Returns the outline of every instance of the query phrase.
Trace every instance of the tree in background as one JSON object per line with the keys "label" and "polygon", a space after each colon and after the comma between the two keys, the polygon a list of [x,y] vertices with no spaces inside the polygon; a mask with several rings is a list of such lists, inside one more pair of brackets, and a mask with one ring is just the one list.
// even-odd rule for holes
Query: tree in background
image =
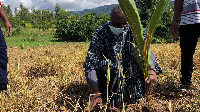
{"label": "tree in background", "polygon": [[83,31],[83,37],[85,41],[90,41],[91,38],[93,34],[99,26],[101,22],[100,21],[100,17],[95,13],[88,13],[84,14],[81,18],[82,23],[83,21],[83,28],[82,33]]}
{"label": "tree in background", "polygon": [[16,6],[15,7],[15,11],[14,9],[15,15],[15,17],[18,12],[18,10]]}
{"label": "tree in background", "polygon": [[[76,13],[72,15],[70,11],[66,11],[60,8],[59,4],[57,3],[55,7],[55,14],[54,16],[54,12],[47,9],[39,10],[41,9],[36,9],[32,6],[31,12],[20,3],[20,8],[18,9],[15,5],[15,14],[13,17],[12,11],[10,7],[10,5],[6,6],[3,5],[6,14],[7,14],[10,21],[14,28],[22,27],[35,28],[46,30],[50,28],[56,28],[56,37],[60,37],[60,38],[65,40],[80,41],[86,41],[91,39],[92,35],[99,25],[109,20],[109,14],[102,14],[98,15],[94,13],[85,13],[84,15],[80,16],[80,14]],[[153,40],[153,42],[171,42],[174,41],[170,38],[173,36],[169,33],[172,20],[173,12],[173,6],[169,6],[163,15],[163,16],[158,24]],[[147,25],[150,20],[149,19],[152,15],[159,0],[136,0],[136,4],[140,15],[143,28],[146,28]],[[4,26],[2,22],[1,21],[0,26]]]}
{"label": "tree in background", "polygon": [[[157,26],[157,29],[154,36],[153,41],[154,42],[170,42],[174,41],[172,39],[172,34],[170,34],[170,29],[172,21],[173,13],[173,5],[169,5],[166,9],[162,17]],[[146,28],[150,20],[149,20],[153,14],[154,11],[156,7],[160,0],[136,0],[136,5],[138,9],[141,19],[141,22],[143,26],[143,28]]]}
{"label": "tree in background", "polygon": [[60,9],[58,13],[57,11],[56,18],[57,21],[64,19],[69,19],[70,15],[71,15],[70,11],[66,11],[62,9]]}
{"label": "tree in background", "polygon": [[27,7],[26,9],[21,2],[20,4],[20,9],[18,13],[17,12],[16,17],[18,14],[19,19],[23,20],[25,22],[31,22],[31,18],[30,13]]}
{"label": "tree in background", "polygon": [[42,21],[45,21],[50,22],[52,18],[51,15],[51,11],[50,13],[49,9],[43,9],[42,12]]}
{"label": "tree in background", "polygon": [[54,14],[53,10],[52,12],[51,10],[49,17],[50,15],[50,21],[54,20],[55,19]]}
{"label": "tree in background", "polygon": [[[32,11],[31,18],[31,23],[33,24],[37,23],[37,18],[38,20],[36,10],[33,6],[31,10]],[[34,25],[34,27],[35,27],[35,26]]]}
{"label": "tree in background", "polygon": [[98,16],[96,13],[87,13],[80,17],[80,15],[78,14],[73,15],[71,14],[67,16],[63,19],[58,21],[56,25],[56,34],[55,32],[56,37],[63,39],[61,40],[72,41],[90,41],[92,37],[93,34],[99,26],[100,25],[103,23],[107,22],[109,19],[109,15],[107,14]]}
{"label": "tree in background", "polygon": [[58,3],[57,3],[55,7],[55,13],[57,19],[57,15],[60,10],[60,7]]}
{"label": "tree in background", "polygon": [[12,11],[10,7],[10,5],[8,5],[6,10],[5,11],[7,12],[4,12],[8,15],[6,16],[11,16],[12,18],[13,14],[12,16]]}
{"label": "tree in background", "polygon": [[[8,18],[13,26],[14,30],[13,35],[17,34],[21,34],[20,31],[23,31],[23,28],[37,28],[41,29],[46,30],[50,28],[55,28],[55,23],[56,25],[54,14],[54,12],[49,10],[50,9],[44,9],[41,11],[40,9],[36,9],[33,7],[32,7],[30,12],[29,9],[25,7],[24,6],[21,2],[19,10],[15,5],[15,11],[14,9],[15,15],[12,14],[12,9],[11,11],[10,5],[6,6],[3,4],[2,4],[5,10],[5,12],[8,17]],[[2,22],[0,22],[0,24],[3,28],[4,27]],[[19,33],[16,33],[17,32]]]}

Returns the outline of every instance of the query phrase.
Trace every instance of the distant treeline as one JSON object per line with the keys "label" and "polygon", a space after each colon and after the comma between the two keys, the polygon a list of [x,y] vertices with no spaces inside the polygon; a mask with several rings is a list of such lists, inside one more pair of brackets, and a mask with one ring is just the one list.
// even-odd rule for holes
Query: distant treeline
{"label": "distant treeline", "polygon": [[[109,13],[99,13],[102,12],[96,13],[92,13],[92,11],[87,13],[81,14],[68,11],[66,11],[60,8],[59,4],[56,4],[55,9],[55,11],[51,11],[48,9],[41,9],[43,10],[33,8],[29,12],[28,8],[24,7],[22,3],[20,3],[20,8],[19,10],[16,6],[15,9],[15,14],[13,17],[12,11],[10,7],[10,5],[6,6],[3,5],[4,10],[8,17],[13,27],[17,29],[13,33],[14,35],[18,35],[22,33],[20,33],[20,29],[25,28],[37,28],[42,30],[55,29],[56,29],[55,36],[56,38],[60,38],[64,41],[90,41],[92,37],[93,34],[99,26],[100,25],[108,21],[109,21],[109,16],[110,10],[109,12],[108,10]],[[165,12],[161,20],[158,25],[153,41],[154,42],[173,42],[171,33],[170,32],[170,28],[172,20],[173,12],[173,6],[169,6]],[[149,21],[150,16],[151,17],[154,10],[155,6],[159,0],[143,0],[145,1],[136,0],[136,4],[138,8],[143,26],[145,28]],[[114,5],[115,4],[109,6],[107,5],[105,9],[107,9],[111,10],[116,4]],[[105,7],[103,6],[99,7],[101,8],[97,8],[94,10],[101,10]],[[0,24],[3,28],[4,24],[1,20]]]}

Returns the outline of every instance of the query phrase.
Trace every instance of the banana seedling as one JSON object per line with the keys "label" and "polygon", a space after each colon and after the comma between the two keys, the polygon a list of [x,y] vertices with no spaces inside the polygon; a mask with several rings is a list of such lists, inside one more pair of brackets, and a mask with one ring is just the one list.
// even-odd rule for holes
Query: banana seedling
{"label": "banana seedling", "polygon": [[[152,64],[151,57],[151,51],[150,46],[153,35],[156,29],[157,24],[165,10],[165,9],[169,4],[172,1],[170,0],[160,0],[147,27],[146,32],[146,36],[144,40],[143,30],[139,14],[134,0],[118,0],[119,4],[123,11],[126,16],[128,22],[130,27],[138,46],[139,50],[140,58],[136,57],[137,61],[141,67],[142,68],[145,80],[146,82],[149,76],[149,72],[151,68]],[[148,97],[150,96],[147,93],[147,99],[150,101]],[[135,42],[130,42],[133,43]]]}

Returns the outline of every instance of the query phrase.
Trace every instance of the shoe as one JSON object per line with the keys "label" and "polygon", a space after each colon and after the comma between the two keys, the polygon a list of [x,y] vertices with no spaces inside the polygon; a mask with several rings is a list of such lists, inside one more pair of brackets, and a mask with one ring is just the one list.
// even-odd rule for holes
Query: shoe
{"label": "shoe", "polygon": [[186,90],[190,89],[190,85],[184,85],[182,84],[177,88],[176,89],[177,92],[184,91],[188,91]]}

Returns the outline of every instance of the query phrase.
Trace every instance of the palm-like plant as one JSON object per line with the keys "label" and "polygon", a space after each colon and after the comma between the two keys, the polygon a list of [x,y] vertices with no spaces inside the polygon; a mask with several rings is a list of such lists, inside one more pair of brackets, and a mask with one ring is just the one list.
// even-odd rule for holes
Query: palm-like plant
{"label": "palm-like plant", "polygon": [[[152,17],[151,16],[151,20],[148,25],[147,28],[145,42],[144,39],[143,30],[140,19],[138,11],[134,0],[118,0],[119,4],[123,11],[126,16],[128,22],[133,34],[138,46],[139,50],[140,58],[136,57],[137,60],[141,66],[144,75],[145,81],[147,81],[151,67],[152,64],[151,57],[150,42],[151,44],[152,37],[155,31],[156,27],[157,24],[165,10],[165,9],[169,4],[171,0],[160,0],[160,1],[155,10]],[[148,94],[147,97],[149,97]]]}
{"label": "palm-like plant", "polygon": [[153,35],[155,31],[156,27],[157,24],[161,17],[164,12],[165,9],[169,4],[171,0],[160,0],[159,4],[157,6],[155,11],[152,16],[148,26],[147,25],[147,29],[145,41],[144,42],[143,30],[139,15],[136,5],[134,0],[118,0],[119,4],[123,11],[126,16],[128,22],[133,33],[135,39],[137,43],[139,49],[139,53],[141,56],[141,63],[142,67],[141,67],[145,76],[145,80],[147,80],[148,76],[148,71],[149,71],[152,64],[151,60],[150,45],[152,38]]}

